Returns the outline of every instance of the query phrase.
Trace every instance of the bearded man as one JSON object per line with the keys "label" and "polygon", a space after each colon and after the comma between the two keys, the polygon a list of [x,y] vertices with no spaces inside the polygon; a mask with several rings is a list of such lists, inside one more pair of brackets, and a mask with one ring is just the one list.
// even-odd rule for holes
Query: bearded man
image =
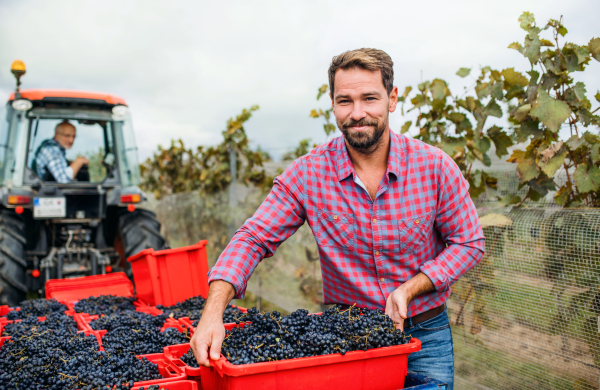
{"label": "bearded man", "polygon": [[243,298],[250,275],[262,259],[273,256],[276,248],[305,222],[311,227],[318,245],[323,277],[324,303],[384,309],[397,326],[422,341],[422,350],[410,355],[408,369],[445,382],[452,388],[454,377],[454,358],[452,337],[445,304],[451,292],[450,286],[480,261],[484,253],[484,239],[476,211],[468,192],[468,184],[451,158],[437,148],[389,131],[389,114],[397,108],[398,89],[393,84],[393,61],[384,51],[373,49],[358,49],[334,57],[329,68],[330,97],[338,128],[343,134],[293,162],[275,181],[271,192],[257,211],[237,232],[209,274],[210,290],[202,317],[191,343],[199,364],[208,365],[208,359],[218,359],[224,335],[222,313],[232,298]]}

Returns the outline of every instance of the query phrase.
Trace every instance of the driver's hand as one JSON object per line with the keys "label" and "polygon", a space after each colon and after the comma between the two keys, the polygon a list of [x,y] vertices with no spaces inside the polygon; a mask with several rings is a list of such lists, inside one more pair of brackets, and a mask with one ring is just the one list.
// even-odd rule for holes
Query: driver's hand
{"label": "driver's hand", "polygon": [[89,161],[90,162],[88,158],[82,156],[78,156],[75,161],[77,164],[84,165],[89,165]]}
{"label": "driver's hand", "polygon": [[399,287],[391,293],[388,297],[386,301],[386,306],[385,313],[393,320],[396,329],[403,331],[404,329],[404,320],[408,317],[407,312],[408,307],[410,300],[402,287]]}
{"label": "driver's hand", "polygon": [[218,360],[220,357],[221,348],[225,335],[225,331],[223,323],[222,316],[202,316],[200,321],[190,342],[190,344],[197,362],[201,365],[209,367],[209,357],[213,360]]}

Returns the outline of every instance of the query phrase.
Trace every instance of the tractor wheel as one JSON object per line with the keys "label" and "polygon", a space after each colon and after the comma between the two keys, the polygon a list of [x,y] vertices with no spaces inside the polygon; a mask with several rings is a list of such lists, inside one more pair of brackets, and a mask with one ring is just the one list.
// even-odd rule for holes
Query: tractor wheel
{"label": "tractor wheel", "polygon": [[[124,211],[119,215],[119,235],[115,241],[121,240],[122,245],[122,249],[125,260],[145,249],[150,248],[159,250],[164,248],[165,244],[165,240],[160,231],[161,223],[156,219],[156,215],[150,211],[141,209],[137,209],[132,212]],[[125,262],[127,274],[131,274],[129,263]]]}
{"label": "tractor wheel", "polygon": [[22,218],[11,210],[0,210],[0,305],[17,306],[21,301],[25,300],[27,291],[26,276],[26,271],[27,263],[24,256],[26,241],[24,234],[25,232],[25,224]]}

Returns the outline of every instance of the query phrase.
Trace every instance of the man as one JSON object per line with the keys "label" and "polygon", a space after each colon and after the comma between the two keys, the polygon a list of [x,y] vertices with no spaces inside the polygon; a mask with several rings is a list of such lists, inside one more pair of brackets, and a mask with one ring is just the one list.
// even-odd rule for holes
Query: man
{"label": "man", "polygon": [[75,178],[83,165],[89,164],[89,160],[83,156],[77,157],[69,166],[65,156],[66,149],[72,148],[76,135],[76,128],[66,120],[55,126],[55,135],[53,139],[44,140],[36,152],[33,165],[34,170],[43,181],[55,181],[59,183],[68,183]]}
{"label": "man", "polygon": [[484,239],[475,208],[468,194],[468,184],[452,159],[437,148],[391,132],[389,128],[389,113],[396,110],[398,90],[393,84],[392,60],[385,52],[373,49],[358,49],[334,57],[329,69],[330,96],[337,124],[343,135],[299,158],[280,176],[275,179],[272,191],[254,215],[237,232],[209,274],[209,293],[203,314],[191,344],[198,363],[208,365],[208,358],[218,359],[224,333],[221,315],[230,299],[243,297],[248,279],[259,261],[273,255],[279,244],[289,237],[307,220],[318,244],[323,276],[324,302],[382,308],[396,322],[396,326],[422,341],[422,350],[409,357],[409,369],[441,380],[453,387],[454,367],[453,345],[445,303],[450,294],[450,285],[479,261],[484,254]]}

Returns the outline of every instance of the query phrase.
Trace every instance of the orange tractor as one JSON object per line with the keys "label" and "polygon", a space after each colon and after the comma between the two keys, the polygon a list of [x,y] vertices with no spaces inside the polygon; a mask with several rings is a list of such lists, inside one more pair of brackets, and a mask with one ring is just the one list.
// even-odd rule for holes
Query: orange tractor
{"label": "orange tractor", "polygon": [[[146,248],[163,249],[166,241],[160,234],[160,224],[154,213],[137,207],[146,198],[138,186],[141,180],[134,135],[129,109],[124,99],[110,94],[59,90],[20,90],[20,78],[25,72],[25,65],[20,61],[14,61],[11,71],[17,79],[17,90],[11,94],[5,107],[0,107],[0,304],[16,305],[26,297],[42,293],[46,280],[100,274],[120,270],[130,273],[126,258]],[[59,182],[49,174],[42,177],[36,169],[37,156],[44,142],[53,139],[58,123],[69,122],[76,130],[76,138],[71,148],[64,150],[64,158],[69,161],[83,155],[90,163],[82,166],[68,182]]]}

